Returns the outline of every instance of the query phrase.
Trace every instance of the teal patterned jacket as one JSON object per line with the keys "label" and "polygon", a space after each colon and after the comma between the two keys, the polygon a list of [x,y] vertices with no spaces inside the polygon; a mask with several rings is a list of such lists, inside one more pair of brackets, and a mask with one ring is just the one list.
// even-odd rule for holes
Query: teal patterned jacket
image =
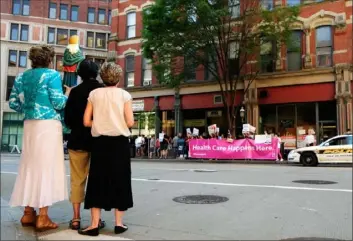
{"label": "teal patterned jacket", "polygon": [[67,99],[62,90],[62,82],[60,73],[52,69],[42,68],[37,68],[33,69],[30,69],[18,75],[15,80],[14,85],[9,98],[9,105],[11,109],[24,114],[24,120],[56,120],[63,121],[60,114],[66,105]]}

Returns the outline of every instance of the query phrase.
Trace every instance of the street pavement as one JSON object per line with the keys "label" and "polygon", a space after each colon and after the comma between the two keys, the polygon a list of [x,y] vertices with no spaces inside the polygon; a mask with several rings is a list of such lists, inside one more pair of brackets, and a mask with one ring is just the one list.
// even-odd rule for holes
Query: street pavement
{"label": "street pavement", "polygon": [[[120,235],[113,235],[113,212],[102,212],[102,218],[107,221],[107,226],[100,235],[89,240],[216,240],[279,240],[304,238],[352,240],[352,167],[310,167],[279,165],[268,165],[230,164],[179,162],[158,162],[140,161],[132,163],[134,207],[126,213],[124,224],[129,225],[129,231]],[[87,240],[87,237],[80,236],[67,228],[72,214],[70,203],[66,201],[55,204],[49,211],[52,219],[60,224],[60,229],[36,235],[31,228],[22,228],[19,223],[23,208],[10,208],[8,204],[17,173],[19,157],[1,156],[1,240]],[[215,195],[227,198],[225,202],[214,204],[186,204],[173,201],[174,198],[186,195]],[[298,180],[318,180],[336,182],[332,184],[304,184],[293,182]],[[83,210],[83,225],[89,225],[89,211]],[[68,162],[65,162],[68,176],[69,172]]]}

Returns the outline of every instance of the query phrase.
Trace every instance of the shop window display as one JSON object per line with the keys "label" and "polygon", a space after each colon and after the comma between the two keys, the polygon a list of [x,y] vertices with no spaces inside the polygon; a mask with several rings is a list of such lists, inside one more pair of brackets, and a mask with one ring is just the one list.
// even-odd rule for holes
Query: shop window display
{"label": "shop window display", "polygon": [[315,107],[315,103],[304,103],[302,104],[297,104],[297,148],[305,147],[306,146],[305,142],[305,138],[310,132],[314,134],[315,137],[316,122]]}

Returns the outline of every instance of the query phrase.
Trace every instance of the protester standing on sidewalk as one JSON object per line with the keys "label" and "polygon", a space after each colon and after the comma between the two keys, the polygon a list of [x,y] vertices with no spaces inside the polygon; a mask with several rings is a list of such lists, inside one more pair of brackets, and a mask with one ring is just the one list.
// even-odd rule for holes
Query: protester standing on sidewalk
{"label": "protester standing on sidewalk", "polygon": [[175,136],[172,141],[174,156],[176,159],[178,156],[178,139],[179,139],[178,135],[175,135]]}
{"label": "protester standing on sidewalk", "polygon": [[101,214],[101,209],[108,211],[115,208],[115,233],[118,234],[124,232],[128,229],[122,222],[123,215],[125,211],[133,206],[133,201],[131,183],[131,163],[128,138],[131,134],[130,129],[134,124],[134,118],[132,108],[132,96],[126,91],[117,87],[122,75],[122,71],[121,67],[113,63],[105,62],[101,68],[100,75],[106,87],[93,90],[90,94],[84,116],[84,125],[92,128],[91,132],[93,137],[91,156],[91,160],[85,202],[85,209],[91,209],[91,225],[87,228],[78,230],[79,234],[91,236],[95,236],[99,235],[99,222]]}
{"label": "protester standing on sidewalk", "polygon": [[[104,86],[96,80],[99,68],[97,64],[89,60],[85,60],[80,63],[78,74],[81,78],[83,82],[72,90],[68,99],[65,109],[65,117],[64,117],[66,126],[71,129],[71,133],[69,136],[68,144],[70,163],[70,172],[71,186],[70,200],[73,206],[73,219],[69,222],[69,227],[74,230],[80,229],[81,220],[80,211],[81,203],[84,201],[86,182],[89,169],[89,165],[91,146],[92,141],[91,128],[83,126],[83,118],[89,93],[93,90]],[[105,226],[103,221],[101,227]]]}
{"label": "protester standing on sidewalk", "polygon": [[[51,229],[56,229],[58,225],[52,222],[48,215],[48,207],[57,202],[67,199],[68,195],[67,191],[63,147],[63,130],[59,111],[63,110],[65,106],[71,89],[67,87],[65,95],[63,94],[60,74],[56,71],[48,68],[55,54],[54,48],[46,46],[35,46],[30,49],[29,58],[32,63],[32,68],[17,76],[9,100],[9,105],[11,109],[24,114],[24,123],[23,150],[16,180],[10,202],[10,206],[25,206],[24,214],[20,221],[23,226],[35,226],[37,231],[43,231]],[[33,208],[39,208],[39,214],[36,218],[36,212]]]}
{"label": "protester standing on sidewalk", "polygon": [[156,144],[156,142],[155,135],[152,135],[150,140],[149,141],[150,145],[149,143],[149,158],[152,159],[155,152]]}

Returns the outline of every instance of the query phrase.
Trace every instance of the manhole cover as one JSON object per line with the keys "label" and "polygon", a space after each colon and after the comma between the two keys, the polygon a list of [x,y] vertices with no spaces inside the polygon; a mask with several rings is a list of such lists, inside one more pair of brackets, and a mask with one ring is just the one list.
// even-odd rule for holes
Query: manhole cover
{"label": "manhole cover", "polygon": [[309,184],[317,185],[321,185],[336,184],[337,182],[330,181],[320,180],[297,180],[293,181],[294,183]]}
{"label": "manhole cover", "polygon": [[318,240],[323,241],[343,241],[345,240],[337,239],[326,238],[312,237],[301,237],[297,238],[293,238],[283,239],[280,241],[286,241],[307,240],[305,241],[311,240],[316,241],[316,240],[320,241]]}
{"label": "manhole cover", "polygon": [[195,169],[191,171],[195,172],[216,172],[216,170],[202,169]]}
{"label": "manhole cover", "polygon": [[228,198],[220,196],[210,195],[191,195],[187,196],[183,196],[174,198],[173,201],[180,203],[189,204],[213,204],[225,202],[229,200]]}

